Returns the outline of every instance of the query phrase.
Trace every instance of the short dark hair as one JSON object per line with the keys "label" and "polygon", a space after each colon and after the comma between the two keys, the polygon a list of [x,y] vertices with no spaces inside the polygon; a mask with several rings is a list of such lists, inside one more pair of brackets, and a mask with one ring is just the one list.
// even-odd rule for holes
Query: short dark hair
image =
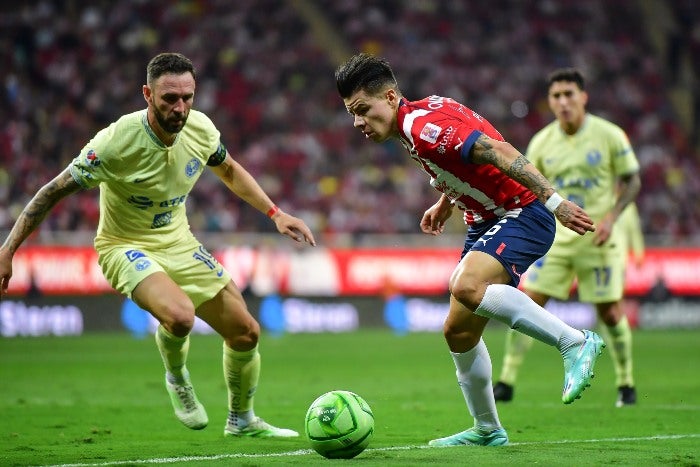
{"label": "short dark hair", "polygon": [[381,91],[387,86],[392,87],[398,90],[398,84],[393,72],[387,60],[363,52],[352,57],[343,64],[338,67],[335,72],[336,85],[339,93],[342,98],[347,98],[359,90],[365,90],[368,94],[373,95]]}
{"label": "short dark hair", "polygon": [[152,58],[147,65],[147,83],[150,85],[161,76],[165,74],[182,74],[188,72],[192,74],[193,78],[196,78],[195,68],[190,60],[182,54],[167,52],[165,53],[161,53]]}
{"label": "short dark hair", "polygon": [[548,90],[553,83],[563,81],[576,83],[580,90],[585,90],[585,83],[583,75],[578,69],[574,68],[560,68],[550,73],[547,80]]}

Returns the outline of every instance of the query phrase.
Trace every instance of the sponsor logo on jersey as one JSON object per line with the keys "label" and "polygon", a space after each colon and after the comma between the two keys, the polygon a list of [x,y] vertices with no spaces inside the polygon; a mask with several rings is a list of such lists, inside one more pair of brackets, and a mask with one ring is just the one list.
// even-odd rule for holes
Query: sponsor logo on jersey
{"label": "sponsor logo on jersey", "polygon": [[558,189],[577,188],[581,188],[588,189],[599,186],[600,182],[599,178],[570,178],[556,177],[552,179],[552,184]]}
{"label": "sponsor logo on jersey", "polygon": [[[132,195],[128,198],[127,202],[132,205],[140,209],[144,210],[154,206],[156,202],[145,196]],[[156,204],[160,207],[164,208],[171,207],[175,207],[185,203],[187,197],[186,195],[176,196],[176,197],[159,202]]]}
{"label": "sponsor logo on jersey", "polygon": [[185,173],[188,178],[190,178],[196,174],[201,166],[201,162],[197,159],[196,158],[192,158],[187,164],[185,168]]}
{"label": "sponsor logo on jersey", "polygon": [[170,224],[172,220],[172,211],[166,211],[168,212],[159,213],[154,216],[152,225],[151,226],[152,229],[160,228]]}
{"label": "sponsor logo on jersey", "polygon": [[143,196],[138,196],[132,195],[127,199],[128,203],[140,209],[144,210],[149,208],[153,206],[154,202],[150,198]]}
{"label": "sponsor logo on jersey", "polygon": [[428,108],[432,110],[437,110],[442,108],[444,99],[443,97],[435,95],[432,95],[428,97]]}
{"label": "sponsor logo on jersey", "polygon": [[161,201],[159,204],[160,207],[174,207],[184,203],[187,197],[187,195],[182,195],[174,198],[168,199],[170,200]]}
{"label": "sponsor logo on jersey", "polygon": [[455,131],[454,127],[450,126],[444,132],[437,149],[437,152],[441,154],[445,154],[446,148],[452,141]]}
{"label": "sponsor logo on jersey", "polygon": [[90,149],[87,153],[85,158],[87,164],[93,167],[95,167],[99,166],[101,162],[98,157],[96,153],[93,149]]}
{"label": "sponsor logo on jersey", "polygon": [[125,252],[125,254],[127,258],[130,262],[133,262],[138,259],[146,256],[144,253],[139,250],[129,250]]}
{"label": "sponsor logo on jersey", "polygon": [[437,139],[442,131],[442,128],[438,126],[428,122],[423,128],[420,133],[420,139],[428,142],[432,144],[436,143]]}

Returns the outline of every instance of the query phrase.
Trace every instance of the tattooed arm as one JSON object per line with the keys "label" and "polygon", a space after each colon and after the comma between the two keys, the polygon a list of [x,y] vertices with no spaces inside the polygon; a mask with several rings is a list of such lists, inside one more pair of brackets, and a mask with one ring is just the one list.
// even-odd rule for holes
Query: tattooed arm
{"label": "tattooed arm", "polygon": [[12,259],[15,253],[24,240],[39,226],[46,216],[57,203],[65,197],[80,190],[80,187],[70,174],[70,170],[66,169],[56,177],[41,188],[25,207],[15,223],[6,240],[0,248],[0,297],[6,293],[12,272]]}
{"label": "tattooed arm", "polygon": [[[477,164],[491,164],[507,175],[532,191],[542,203],[546,204],[548,200],[560,197],[547,179],[531,164],[529,160],[518,151],[509,143],[492,139],[482,134],[477,140],[471,150],[471,161]],[[563,199],[553,210],[555,215],[563,225],[581,234],[595,230],[593,223],[587,214],[574,203]]]}

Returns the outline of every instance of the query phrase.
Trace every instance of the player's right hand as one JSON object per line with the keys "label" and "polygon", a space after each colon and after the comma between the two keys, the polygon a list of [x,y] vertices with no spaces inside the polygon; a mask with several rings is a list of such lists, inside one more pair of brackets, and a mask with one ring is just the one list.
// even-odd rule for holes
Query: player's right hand
{"label": "player's right hand", "polygon": [[424,212],[420,225],[421,231],[426,234],[436,236],[442,233],[445,227],[445,223],[452,213],[452,206],[448,203],[446,208],[446,206],[439,201]]}
{"label": "player's right hand", "polygon": [[276,214],[273,215],[272,219],[280,233],[289,237],[300,243],[305,242],[313,246],[316,246],[316,242],[310,229],[304,221],[283,211],[279,210]]}
{"label": "player's right hand", "polygon": [[593,233],[596,229],[593,222],[584,210],[574,203],[568,200],[563,200],[556,209],[554,213],[558,220],[566,227],[582,235],[589,231]]}

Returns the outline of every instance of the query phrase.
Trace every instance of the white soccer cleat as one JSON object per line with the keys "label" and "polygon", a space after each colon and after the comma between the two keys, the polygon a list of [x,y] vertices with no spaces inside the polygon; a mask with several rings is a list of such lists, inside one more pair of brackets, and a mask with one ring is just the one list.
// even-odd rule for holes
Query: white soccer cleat
{"label": "white soccer cleat", "polygon": [[299,433],[293,430],[284,428],[279,428],[271,425],[259,417],[255,417],[253,421],[243,428],[239,428],[232,423],[230,419],[227,422],[224,432],[224,436],[252,437],[263,438],[289,438],[298,437]]}
{"label": "white soccer cleat", "polygon": [[182,385],[171,383],[166,379],[166,388],[169,394],[174,411],[178,419],[186,426],[191,429],[198,430],[205,428],[208,423],[208,417],[204,408],[197,398],[193,387],[189,381]]}

